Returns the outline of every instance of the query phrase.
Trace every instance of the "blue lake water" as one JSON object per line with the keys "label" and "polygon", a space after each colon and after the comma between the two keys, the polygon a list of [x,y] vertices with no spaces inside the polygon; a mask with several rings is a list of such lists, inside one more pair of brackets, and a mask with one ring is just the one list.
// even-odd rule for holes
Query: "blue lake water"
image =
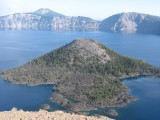
{"label": "blue lake water", "polygon": [[134,102],[127,106],[123,108],[118,108],[117,111],[118,111],[120,115],[117,118],[120,120],[159,120],[160,118],[160,92],[159,94],[160,88],[160,78],[143,77],[139,77],[137,78],[132,78],[124,80],[124,84],[130,88],[130,94],[134,96],[139,99],[138,101]]}
{"label": "blue lake water", "polygon": [[[90,38],[95,39],[105,45],[111,48],[119,53],[124,55],[141,59],[151,64],[156,66],[160,66],[160,36],[146,35],[138,35],[134,34],[130,35],[124,34],[116,34],[100,32],[61,32],[39,31],[0,31],[0,70],[4,70],[12,68],[17,67],[36,57],[68,43],[77,38]],[[130,104],[127,107],[115,109],[121,114],[116,118],[119,120],[150,120],[152,117],[152,120],[160,120],[160,107],[160,92],[160,79],[156,78],[142,77],[143,78],[129,79],[123,81],[125,85],[131,89],[130,94],[140,99],[139,100]],[[48,85],[43,85],[34,87],[30,87],[21,85],[14,85],[8,82],[4,81],[0,77],[0,111],[8,110],[13,107],[20,108],[26,110],[38,110],[42,104],[48,103],[52,105],[55,109],[63,109],[63,108],[50,101],[51,94],[52,90],[52,86]],[[99,113],[97,110],[96,113],[105,115],[103,111],[99,109]]]}
{"label": "blue lake water", "polygon": [[21,85],[14,85],[9,82],[3,81],[1,78],[0,83],[0,111],[9,110],[10,110],[14,107],[19,108],[17,109],[32,110],[38,110],[41,106],[42,105],[49,102],[49,98],[51,95],[52,89],[52,85],[43,85],[34,87],[30,87]]}

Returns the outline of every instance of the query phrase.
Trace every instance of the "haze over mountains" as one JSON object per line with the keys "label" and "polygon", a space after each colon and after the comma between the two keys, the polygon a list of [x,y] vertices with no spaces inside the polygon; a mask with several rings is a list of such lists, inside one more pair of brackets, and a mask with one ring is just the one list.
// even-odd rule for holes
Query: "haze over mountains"
{"label": "haze over mountains", "polygon": [[160,17],[156,16],[149,15],[145,14],[130,12],[126,13],[117,14],[103,20],[101,24],[100,25],[100,29],[101,31],[116,32],[124,32],[133,33],[137,32],[138,33],[155,34],[160,34]]}
{"label": "haze over mountains", "polygon": [[[42,8],[34,12],[34,14],[42,16],[45,16],[48,17],[46,16],[50,17],[48,16],[54,17],[52,16],[57,17],[65,17],[65,15],[60,14],[49,9],[45,8]],[[31,12],[31,14],[32,14],[32,13]]]}
{"label": "haze over mountains", "polygon": [[82,16],[75,17],[71,17],[60,14],[48,9],[40,9],[32,13],[19,13],[11,15],[0,17],[0,29],[3,30],[11,30],[9,29],[16,30],[52,30],[69,31],[77,28],[87,30],[92,29],[96,30],[98,27],[100,22],[97,21],[87,17],[80,17]]}
{"label": "haze over mountains", "polygon": [[136,13],[130,12],[117,14],[107,18],[102,21],[93,20],[93,19],[87,17],[79,16],[75,17],[71,16],[66,16],[64,15],[45,8],[45,9],[42,8],[34,12],[28,13],[19,13],[0,17],[0,30],[42,30],[63,31],[98,31],[98,30],[106,32],[110,32],[129,33],[134,33],[151,34],[155,34],[159,35],[160,33],[160,17],[146,14]]}

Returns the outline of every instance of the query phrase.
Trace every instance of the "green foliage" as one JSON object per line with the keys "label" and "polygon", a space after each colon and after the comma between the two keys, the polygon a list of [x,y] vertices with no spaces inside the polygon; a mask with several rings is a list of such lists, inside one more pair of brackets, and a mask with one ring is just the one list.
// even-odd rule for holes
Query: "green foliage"
{"label": "green foliage", "polygon": [[75,49],[76,50],[67,49],[66,47],[62,47],[49,53],[50,54],[46,54],[43,56],[33,60],[31,63],[32,64],[43,65],[51,66],[56,67],[54,66],[66,67],[70,70],[76,72],[87,73],[101,75],[106,75],[106,74],[115,76],[116,77],[120,77],[123,75],[128,75],[136,73],[139,74],[146,73],[155,72],[155,68],[150,65],[146,63],[141,60],[136,59],[120,55],[112,50],[103,45],[100,44],[101,47],[106,50],[106,53],[111,57],[111,61],[109,61],[105,64],[99,62],[101,58],[100,58],[97,56],[92,56],[87,59],[84,59],[82,55],[81,57],[79,54],[79,50]]}
{"label": "green foliage", "polygon": [[[140,60],[120,55],[112,50],[103,45],[99,44],[102,49],[105,49],[106,53],[106,55],[110,56],[111,60],[110,60],[106,63],[104,63],[100,62],[103,56],[105,59],[105,55],[100,57],[91,53],[86,55],[88,56],[86,57],[82,56],[83,54],[84,53],[81,54],[79,49],[71,48],[67,46],[59,48],[32,61],[28,63],[32,66],[37,66],[42,69],[45,68],[64,68],[69,71],[76,73],[85,73],[93,75],[100,77],[101,83],[95,84],[89,88],[90,93],[89,97],[95,101],[101,100],[106,98],[111,99],[121,92],[126,92],[126,89],[122,83],[118,80],[114,79],[115,78],[121,77],[124,75],[140,74],[147,73],[156,73],[160,71],[160,69],[154,67]],[[41,71],[40,69],[36,76],[38,78],[42,78],[46,83],[48,79],[50,80],[54,79],[51,74],[47,74],[49,73],[51,69],[47,71],[47,69],[44,70],[46,71]],[[63,80],[69,81],[70,80],[65,70],[64,73],[65,74],[57,73],[58,78],[62,81]],[[25,74],[25,70],[24,73],[22,74]],[[20,72],[19,70],[18,73]],[[23,72],[22,70],[21,73]]]}
{"label": "green foliage", "polygon": [[105,99],[112,99],[117,95],[120,93],[128,91],[127,90],[127,88],[118,80],[114,79],[110,79],[110,83],[109,81],[108,83],[109,80],[105,79],[105,81],[104,79],[105,83],[96,85],[93,87],[91,91],[92,91],[90,94],[90,98],[94,100],[95,101],[99,101]]}

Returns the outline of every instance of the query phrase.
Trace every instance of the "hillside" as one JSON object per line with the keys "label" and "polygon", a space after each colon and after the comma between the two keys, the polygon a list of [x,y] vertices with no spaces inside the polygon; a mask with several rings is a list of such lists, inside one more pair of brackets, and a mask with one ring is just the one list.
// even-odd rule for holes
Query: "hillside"
{"label": "hillside", "polygon": [[18,13],[10,15],[0,17],[0,30],[36,30],[57,31],[67,31],[65,32],[72,31],[101,31],[108,32],[129,33],[134,33],[149,34],[153,34],[160,35],[160,17],[146,14],[131,12],[116,14],[101,21],[94,20],[88,17],[80,16],[68,16],[58,13],[46,8],[42,8],[33,12],[27,13]]}
{"label": "hillside", "polygon": [[150,75],[160,73],[159,69],[148,64],[140,60],[120,55],[109,48],[101,44],[94,40],[90,39],[76,39],[68,45],[61,47],[35,59],[31,61],[20,67],[2,72],[4,79],[12,82],[16,84],[36,85],[43,84],[57,84],[57,87],[53,89],[54,91],[52,100],[65,107],[75,111],[90,110],[95,109],[95,107],[123,106],[124,106],[136,99],[129,95],[128,94],[128,90],[122,83],[118,78],[123,78],[131,76],[136,76],[137,74]]}
{"label": "hillside", "polygon": [[4,16],[0,17],[0,30],[41,30],[60,31],[93,31],[97,30],[100,23],[100,22],[97,21],[87,17],[80,16],[76,17],[70,16],[66,16],[61,14],[45,8],[45,9],[42,8],[34,12],[26,13],[20,13]]}
{"label": "hillside", "polygon": [[117,14],[103,20],[101,24],[100,25],[100,30],[103,31],[113,32],[134,33],[152,34],[160,34],[160,17],[156,16],[154,16],[146,14],[137,13],[131,12],[127,12],[129,13],[125,13]]}
{"label": "hillside", "polygon": [[48,112],[44,110],[41,110],[37,112],[30,112],[26,111],[26,112],[21,110],[17,111],[18,110],[14,110],[10,111],[0,112],[1,120],[114,120],[106,117],[101,117],[89,116],[79,115],[71,113],[66,113],[62,111]]}

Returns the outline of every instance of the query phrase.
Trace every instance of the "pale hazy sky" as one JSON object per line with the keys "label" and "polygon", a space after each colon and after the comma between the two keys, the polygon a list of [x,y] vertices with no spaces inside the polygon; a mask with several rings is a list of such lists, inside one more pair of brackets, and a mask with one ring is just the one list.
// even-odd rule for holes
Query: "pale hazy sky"
{"label": "pale hazy sky", "polygon": [[25,12],[31,12],[36,10],[40,8],[48,8],[56,12],[69,16],[85,16],[90,17],[96,19],[102,19],[117,13],[126,12],[136,12],[145,13],[149,14],[156,15],[160,16],[160,0],[0,0],[0,16],[9,14]]}

